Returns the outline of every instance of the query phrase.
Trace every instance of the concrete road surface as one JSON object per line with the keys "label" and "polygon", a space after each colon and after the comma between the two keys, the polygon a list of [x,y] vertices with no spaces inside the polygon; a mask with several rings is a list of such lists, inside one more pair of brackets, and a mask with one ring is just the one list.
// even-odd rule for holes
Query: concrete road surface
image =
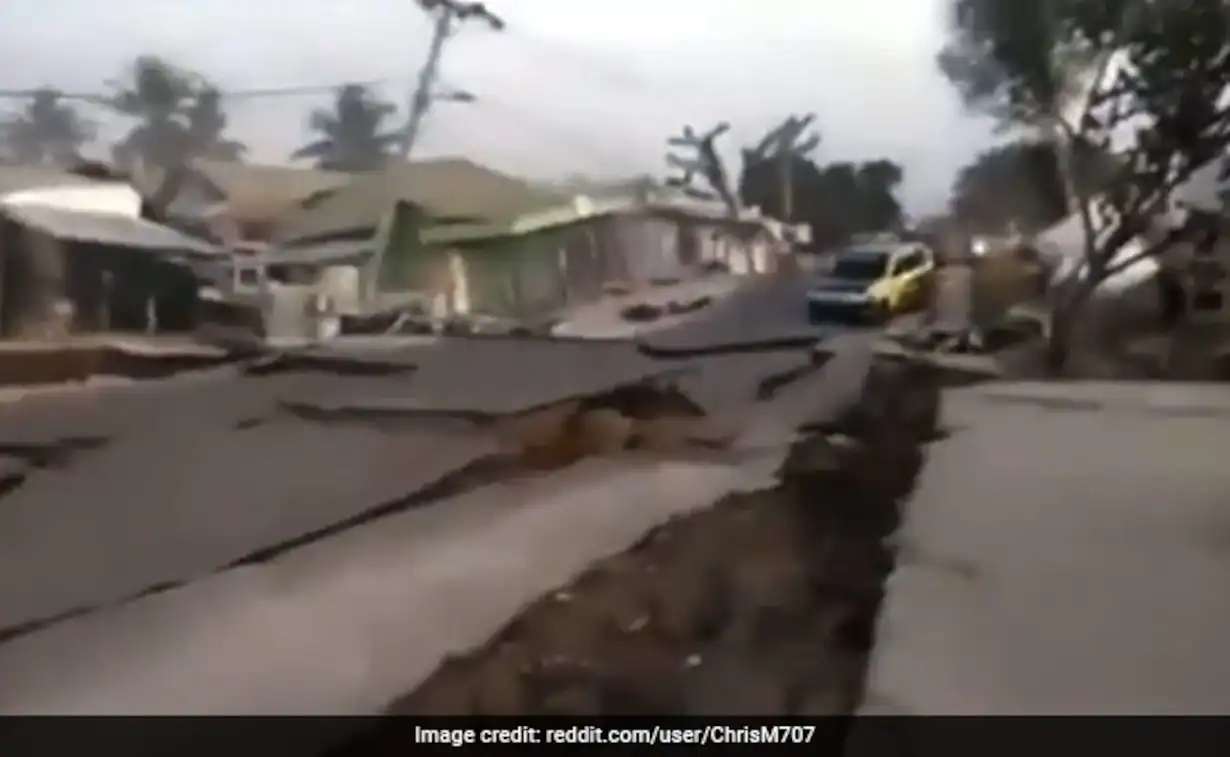
{"label": "concrete road surface", "polygon": [[654,353],[683,355],[725,348],[761,348],[771,346],[805,346],[844,328],[810,325],[807,320],[805,295],[812,278],[805,274],[750,278],[746,284],[679,326],[645,335],[640,340],[642,345]]}
{"label": "concrete road surface", "polygon": [[[1225,447],[1230,436],[1230,388],[1216,385],[1056,384],[993,384],[951,392],[945,412],[954,436],[935,445],[899,536],[900,560],[888,586],[869,675],[866,712],[922,714],[1220,714],[1230,711],[1230,506],[1230,468]],[[912,753],[941,752],[917,743]],[[947,728],[924,731],[939,740]]]}
{"label": "concrete road surface", "polygon": [[707,506],[733,488],[765,486],[781,458],[775,451],[758,462],[739,465],[595,459],[558,474],[484,488],[433,507],[392,516],[299,550],[271,563],[232,570],[173,591],[69,621],[0,646],[0,713],[155,714],[372,714],[428,676],[446,655],[465,651],[483,644],[523,606],[552,588],[566,583],[597,557],[620,552],[669,517]]}

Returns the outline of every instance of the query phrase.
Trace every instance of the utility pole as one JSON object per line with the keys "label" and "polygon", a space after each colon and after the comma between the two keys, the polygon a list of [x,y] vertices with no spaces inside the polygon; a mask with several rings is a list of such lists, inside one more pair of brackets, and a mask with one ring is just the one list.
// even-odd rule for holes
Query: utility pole
{"label": "utility pole", "polygon": [[774,161],[778,168],[781,203],[781,221],[791,223],[794,215],[794,167],[797,161],[806,158],[819,146],[822,137],[817,133],[812,133],[800,142],[804,132],[814,121],[815,114],[808,114],[801,117],[792,115],[762,138],[755,148],[744,151],[745,161],[754,162]]}
{"label": "utility pole", "polygon": [[[689,151],[693,154],[687,157],[671,153],[666,156],[667,164],[681,170],[682,174],[668,179],[666,184],[681,188],[692,196],[720,198],[725,204],[731,217],[738,218],[738,201],[730,187],[725,166],[715,146],[716,139],[730,130],[730,124],[723,121],[701,136],[690,126],[685,126],[680,135],[668,139],[668,146]],[[693,181],[698,175],[706,181],[709,191],[695,187]]]}
{"label": "utility pole", "polygon": [[445,44],[458,29],[458,24],[473,20],[485,22],[492,30],[501,31],[506,27],[503,19],[491,12],[480,2],[460,2],[456,0],[415,0],[424,11],[434,15],[435,21],[427,58],[419,70],[416,86],[410,98],[408,122],[400,144],[399,156],[404,160],[408,159],[418,138],[422,122],[434,101],[438,100],[469,101],[473,98],[465,93],[437,93],[434,89],[438,78],[440,65]]}
{"label": "utility pole", "polygon": [[[408,121],[399,141],[397,156],[403,161],[408,161],[417,142],[423,120],[435,101],[472,102],[475,98],[471,93],[459,91],[440,92],[435,89],[445,44],[464,22],[472,20],[484,21],[492,30],[501,31],[506,27],[503,19],[491,12],[480,2],[461,2],[457,0],[415,0],[419,7],[434,17],[433,31],[427,57],[419,70],[415,87],[410,96]],[[386,248],[392,243],[393,223],[395,212],[394,208],[387,213],[376,234],[370,272],[367,277],[365,298],[370,306],[375,306]],[[390,180],[386,172],[385,181]]]}

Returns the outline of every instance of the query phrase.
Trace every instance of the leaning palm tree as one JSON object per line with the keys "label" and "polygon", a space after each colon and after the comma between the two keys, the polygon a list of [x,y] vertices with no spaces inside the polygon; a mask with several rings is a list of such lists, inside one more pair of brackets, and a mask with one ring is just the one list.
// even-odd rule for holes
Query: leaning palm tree
{"label": "leaning palm tree", "polygon": [[321,169],[353,172],[376,169],[384,164],[391,150],[396,147],[402,135],[397,130],[385,131],[385,123],[397,110],[395,105],[378,99],[366,86],[348,83],[338,90],[332,108],[313,110],[309,122],[310,130],[320,135],[318,139],[296,150],[291,159],[313,159]]}
{"label": "leaning palm tree", "polygon": [[0,120],[0,134],[5,152],[18,163],[37,165],[49,164],[68,165],[78,161],[81,147],[95,136],[95,124],[85,119],[70,105],[63,102],[59,91],[47,87],[34,92],[26,107],[18,113]]}
{"label": "leaning palm tree", "polygon": [[160,217],[178,193],[192,160],[199,157],[238,159],[244,151],[244,145],[224,136],[227,120],[217,88],[160,58],[143,55],[135,61],[129,80],[116,86],[117,91],[107,104],[120,114],[136,119],[137,123],[121,141],[113,147],[113,158],[116,164],[128,170],[155,171],[163,176],[161,181],[147,202],[152,216]]}

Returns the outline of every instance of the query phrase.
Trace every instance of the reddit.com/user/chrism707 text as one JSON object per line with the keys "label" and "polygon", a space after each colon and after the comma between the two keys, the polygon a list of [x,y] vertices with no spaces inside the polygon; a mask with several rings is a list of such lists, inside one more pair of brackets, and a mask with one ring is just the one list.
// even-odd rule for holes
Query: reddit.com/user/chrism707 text
{"label": "reddit.com/user/chrism707 text", "polygon": [[639,744],[654,745],[685,744],[710,745],[735,744],[807,744],[812,742],[817,728],[813,725],[745,725],[714,724],[688,727],[654,726],[650,727],[624,728],[593,725],[577,725],[565,727],[544,727],[524,725],[510,728],[449,728],[415,727],[415,743],[445,745],[458,747],[477,744],[490,745],[563,744]]}

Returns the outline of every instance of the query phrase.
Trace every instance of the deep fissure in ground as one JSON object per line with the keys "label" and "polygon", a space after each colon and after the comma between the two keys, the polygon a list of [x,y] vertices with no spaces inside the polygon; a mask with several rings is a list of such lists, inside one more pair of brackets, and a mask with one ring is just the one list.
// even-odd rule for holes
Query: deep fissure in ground
{"label": "deep fissure in ground", "polygon": [[[624,553],[599,561],[580,577],[531,604],[484,647],[446,660],[421,686],[391,704],[388,715],[677,715],[850,715],[858,706],[884,582],[894,563],[885,537],[897,528],[901,503],[909,495],[923,460],[922,444],[934,436],[939,391],[934,380],[896,366],[877,370],[857,411],[794,445],[775,488],[727,496],[710,509],[665,523]],[[345,751],[372,753],[395,731],[386,725],[368,732]]]}

